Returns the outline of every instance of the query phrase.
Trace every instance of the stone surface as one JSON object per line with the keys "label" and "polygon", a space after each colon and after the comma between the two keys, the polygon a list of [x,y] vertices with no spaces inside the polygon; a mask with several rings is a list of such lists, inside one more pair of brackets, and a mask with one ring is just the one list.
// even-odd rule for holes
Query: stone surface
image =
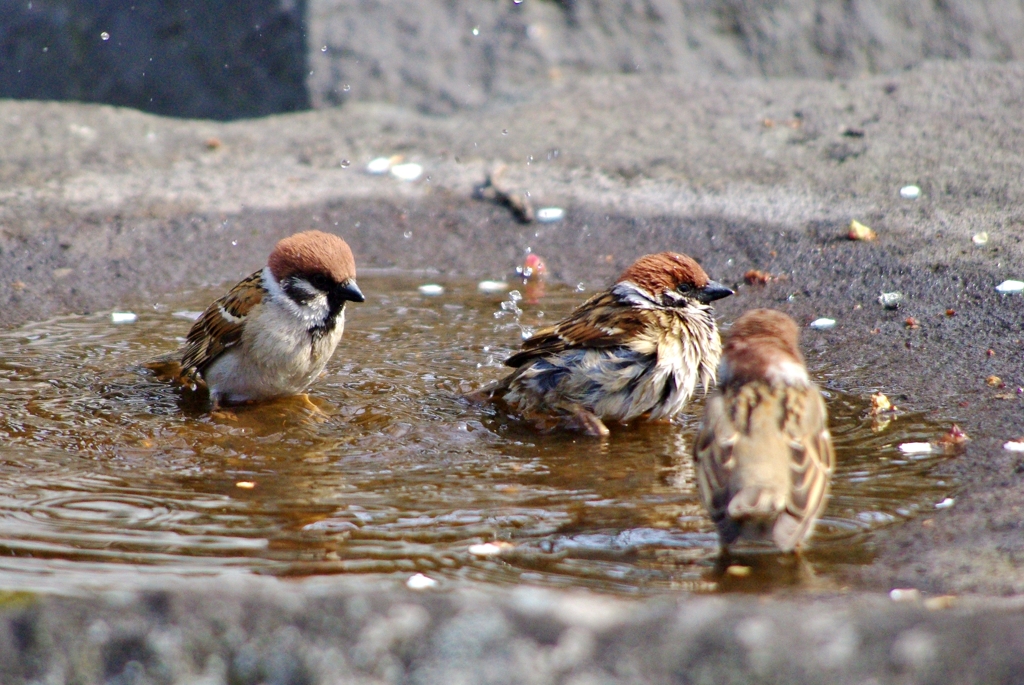
{"label": "stone surface", "polygon": [[933,59],[1017,60],[1024,56],[1024,5],[1018,0],[954,0],[938,3],[921,0],[781,0],[771,3],[706,0],[486,0],[280,0],[196,2],[45,0],[0,0],[0,97],[90,101],[129,106],[166,115],[229,119],[360,101],[388,102],[436,114],[516,100],[533,92],[590,74],[663,74],[695,79],[719,76],[841,78],[893,72]]}
{"label": "stone surface", "polygon": [[312,0],[309,5],[309,93],[315,107],[355,100],[392,102],[438,114],[521,96],[533,90],[595,73],[675,74],[694,79],[716,76],[843,77],[893,72],[935,58],[967,58],[1004,61],[1024,58],[1024,5],[1018,0],[927,2],[920,0],[785,0],[774,2],[738,2],[734,0],[597,0],[458,2],[439,0]]}
{"label": "stone surface", "polygon": [[142,588],[82,597],[7,595],[0,606],[0,653],[6,685],[37,683],[147,683],[265,685],[361,683],[475,684],[610,683],[826,683],[834,685],[874,682],[927,683],[1011,683],[1024,667],[1024,609],[1017,603],[944,598],[896,603],[876,596],[819,596],[801,600],[711,597],[629,601],[581,593],[524,588],[504,592],[478,589],[417,593],[404,589],[398,579],[371,586],[341,579],[296,584],[264,579],[196,583],[188,587]]}
{"label": "stone surface", "polygon": [[0,0],[0,97],[99,102],[132,107],[165,115],[219,119],[249,117],[308,108],[303,27],[305,0],[248,0],[244,2],[205,2],[201,0],[136,0],[130,4],[119,0]]}

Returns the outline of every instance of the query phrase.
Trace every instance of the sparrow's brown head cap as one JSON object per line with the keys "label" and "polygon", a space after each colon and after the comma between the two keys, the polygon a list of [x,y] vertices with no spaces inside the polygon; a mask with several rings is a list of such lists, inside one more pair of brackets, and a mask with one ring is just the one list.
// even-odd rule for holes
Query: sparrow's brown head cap
{"label": "sparrow's brown head cap", "polygon": [[268,259],[268,265],[275,278],[279,281],[290,276],[298,274],[303,275],[324,274],[337,284],[356,277],[356,272],[353,254],[346,242],[338,236],[315,230],[295,234],[279,241]]}
{"label": "sparrow's brown head cap", "polygon": [[770,366],[783,362],[795,362],[803,366],[804,362],[799,346],[799,329],[794,320],[780,311],[769,309],[754,309],[746,312],[735,321],[725,338],[723,355],[732,370],[733,377],[746,380],[767,377]]}
{"label": "sparrow's brown head cap", "polygon": [[657,294],[669,290],[675,290],[680,284],[687,284],[696,289],[703,288],[710,280],[707,274],[696,261],[684,254],[669,252],[661,252],[640,257],[619,276],[618,282],[629,281],[653,294]]}

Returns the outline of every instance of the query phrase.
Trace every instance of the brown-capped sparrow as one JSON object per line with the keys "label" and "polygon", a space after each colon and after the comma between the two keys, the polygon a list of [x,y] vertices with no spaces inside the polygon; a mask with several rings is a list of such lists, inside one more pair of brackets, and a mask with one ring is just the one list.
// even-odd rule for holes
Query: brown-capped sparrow
{"label": "brown-capped sparrow", "polygon": [[638,258],[610,288],[588,299],[567,318],[550,327],[539,330],[522,344],[522,349],[504,362],[517,369],[505,378],[472,394],[470,399],[499,401],[541,428],[563,427],[594,435],[608,435],[605,420],[628,422],[635,419],[668,420],[681,410],[693,393],[698,379],[707,391],[713,384],[722,346],[710,303],[734,292],[709,278],[695,260],[683,254],[664,252]]}
{"label": "brown-capped sparrow", "polygon": [[727,334],[718,375],[719,387],[706,404],[704,418],[693,447],[700,496],[718,530],[723,549],[738,541],[773,544],[786,553],[798,548],[811,534],[815,521],[824,509],[835,461],[825,403],[816,385],[809,378],[798,344],[798,327],[790,317],[775,310],[759,309],[743,313]]}
{"label": "brown-capped sparrow", "polygon": [[190,329],[181,358],[180,380],[187,385],[207,387],[212,405],[241,403],[301,393],[322,372],[343,334],[345,302],[364,302],[364,297],[357,285],[354,259],[348,244],[338,236],[318,231],[296,233],[278,242],[269,257],[267,266],[249,276],[208,307]]}

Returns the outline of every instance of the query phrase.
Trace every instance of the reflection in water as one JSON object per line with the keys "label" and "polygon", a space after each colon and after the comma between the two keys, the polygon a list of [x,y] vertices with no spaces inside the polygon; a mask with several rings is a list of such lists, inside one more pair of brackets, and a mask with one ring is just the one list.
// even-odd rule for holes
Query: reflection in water
{"label": "reflection in water", "polygon": [[[149,376],[138,364],[180,345],[190,323],[173,312],[201,309],[218,291],[191,293],[141,313],[136,324],[112,325],[108,315],[67,317],[0,334],[0,586],[68,586],[112,582],[123,572],[221,573],[231,570],[287,575],[425,573],[439,580],[581,586],[620,593],[826,585],[848,565],[866,562],[871,529],[912,515],[948,494],[949,486],[929,475],[936,458],[912,459],[898,453],[897,443],[935,438],[941,429],[914,416],[902,416],[880,433],[872,433],[864,401],[834,393],[828,395],[839,465],[830,504],[804,563],[766,555],[739,563],[741,574],[716,568],[717,539],[697,500],[688,450],[696,419],[687,414],[675,424],[621,427],[606,442],[567,434],[537,435],[485,408],[468,406],[459,395],[503,374],[500,363],[529,329],[562,316],[585,296],[566,288],[551,287],[540,301],[511,303],[500,295],[480,295],[470,283],[448,283],[444,297],[422,298],[410,277],[362,276],[368,303],[350,311],[345,339],[309,399],[293,398],[209,416],[184,411],[180,391]],[[512,543],[498,557],[473,556],[472,544],[494,539]]]}

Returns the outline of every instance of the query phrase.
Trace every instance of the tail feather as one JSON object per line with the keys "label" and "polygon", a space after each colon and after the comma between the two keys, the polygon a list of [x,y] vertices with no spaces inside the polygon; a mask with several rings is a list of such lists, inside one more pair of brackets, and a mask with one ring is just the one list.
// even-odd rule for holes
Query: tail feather
{"label": "tail feather", "polygon": [[731,499],[728,506],[728,513],[731,518],[738,519],[774,519],[785,509],[786,501],[785,493],[780,492],[760,487],[745,487],[735,494]]}

